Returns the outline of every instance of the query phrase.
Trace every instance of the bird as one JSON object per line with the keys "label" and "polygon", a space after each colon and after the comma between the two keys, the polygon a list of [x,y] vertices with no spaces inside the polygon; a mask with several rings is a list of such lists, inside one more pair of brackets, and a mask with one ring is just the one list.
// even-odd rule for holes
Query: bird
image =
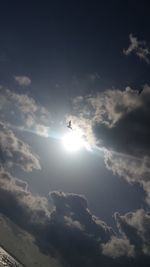
{"label": "bird", "polygon": [[138,94],[139,96],[142,92],[144,88],[142,88],[138,90]]}
{"label": "bird", "polygon": [[69,128],[72,130],[71,120],[70,120],[67,126]]}

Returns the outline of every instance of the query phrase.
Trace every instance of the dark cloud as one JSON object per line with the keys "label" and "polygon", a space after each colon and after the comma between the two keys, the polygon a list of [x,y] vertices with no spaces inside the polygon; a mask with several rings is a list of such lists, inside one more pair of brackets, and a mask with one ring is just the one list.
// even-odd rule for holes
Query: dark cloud
{"label": "dark cloud", "polygon": [[[134,108],[130,109],[130,102],[129,105],[129,110],[124,109],[124,104],[118,111],[118,102],[115,102],[115,107],[114,116],[115,118],[117,113],[121,114],[120,118],[119,118],[112,127],[108,126],[104,123],[95,122],[93,129],[94,132],[101,145],[107,149],[105,152],[105,162],[107,168],[113,171],[113,173],[123,177],[130,183],[136,182],[140,183],[143,187],[147,194],[147,198],[146,198],[148,205],[150,202],[150,185],[149,187],[150,179],[150,138],[149,140],[150,132],[149,126],[150,124],[150,119],[149,115],[150,111],[150,104],[149,100],[150,94],[150,90],[149,86],[145,86],[143,92],[139,99],[136,100],[141,102],[137,105],[137,103]],[[125,91],[124,94],[129,93]],[[137,97],[135,94],[135,100]],[[131,100],[132,102],[132,95]]]}
{"label": "dark cloud", "polygon": [[61,267],[63,266],[59,263],[59,259],[54,258],[49,255],[46,255],[40,252],[39,248],[34,244],[34,238],[28,233],[20,228],[10,220],[6,217],[4,215],[0,214],[0,230],[1,244],[3,244],[4,248],[7,248],[7,251],[17,258],[22,264],[23,262],[23,266],[34,267],[42,267],[40,266],[49,267],[47,266],[56,267]]}
{"label": "dark cloud", "polygon": [[[99,242],[95,238],[102,239],[105,241],[109,239],[109,235],[112,235],[112,232],[106,224],[93,218],[89,211],[87,209],[87,204],[85,198],[77,195],[54,192],[50,194],[54,202],[55,209],[50,213],[50,209],[46,200],[38,197],[33,197],[30,192],[24,190],[21,185],[17,186],[13,177],[9,177],[11,180],[6,179],[0,190],[0,211],[23,229],[31,233],[35,237],[35,242],[43,253],[53,255],[59,254],[63,261],[72,266],[83,266],[85,263],[88,266],[92,266],[90,262],[95,262],[100,257]],[[4,170],[3,170],[0,175],[4,177]],[[6,173],[5,176],[9,176]]]}
{"label": "dark cloud", "polygon": [[[27,189],[27,185],[23,182],[13,177],[1,167],[0,178],[1,185],[0,190],[0,212],[6,216],[22,229],[30,233],[34,238],[34,243],[38,246],[42,253],[56,257],[61,260],[63,266],[89,266],[89,267],[102,265],[105,266],[122,266],[124,261],[128,267],[131,260],[134,267],[136,266],[137,256],[149,260],[149,250],[148,246],[150,230],[149,227],[149,214],[144,213],[144,211],[138,211],[134,214],[121,216],[117,213],[115,216],[118,228],[122,236],[120,237],[116,235],[112,229],[104,222],[90,213],[87,205],[87,201],[84,197],[80,195],[55,191],[50,192],[49,199],[33,196]],[[136,216],[141,218],[137,225]]]}
{"label": "dark cloud", "polygon": [[114,126],[109,128],[106,124],[96,122],[93,128],[95,133],[97,137],[101,139],[105,147],[111,148],[121,152],[137,156],[140,155],[144,156],[150,154],[150,138],[149,140],[150,130],[149,128],[150,120],[149,114],[150,110],[150,102],[149,98],[150,94],[150,88],[146,87],[140,100],[142,105],[136,106],[131,110],[129,105],[128,110],[120,103],[116,101],[116,104],[114,112],[114,117],[121,116],[116,121]]}
{"label": "dark cloud", "polygon": [[104,152],[104,160],[107,168],[113,172],[113,173],[125,178],[130,183],[138,182],[143,187],[147,194],[146,200],[149,205],[150,201],[150,137],[150,115],[150,86],[144,85],[142,94],[138,96],[138,90],[134,90],[128,87],[123,91],[121,90],[107,90],[96,95],[82,96],[75,98],[73,102],[74,104],[74,113],[72,118],[78,126],[85,130],[86,135],[89,142],[93,141],[94,145],[93,147]]}
{"label": "dark cloud", "polygon": [[79,223],[81,230],[83,229],[85,233],[86,232],[97,239],[98,240],[103,240],[104,242],[109,241],[111,233],[113,236],[113,230],[109,227],[102,221],[97,218],[91,214],[89,210],[88,211],[87,201],[84,197],[76,194],[72,194],[66,193],[68,194],[57,192],[51,192],[50,195],[52,198],[54,202],[55,208],[56,206],[54,213],[53,211],[53,216],[57,219],[63,219],[64,221],[64,216],[70,218],[72,222],[74,221]]}
{"label": "dark cloud", "polygon": [[50,206],[45,198],[36,197],[32,196],[30,192],[22,188],[22,183],[18,185],[18,179],[16,185],[16,180],[3,170],[1,172],[1,177],[5,176],[9,176],[9,180],[1,178],[3,182],[0,191],[0,211],[14,222],[20,227],[33,235],[35,239],[35,242],[39,247],[42,252],[48,255],[54,255],[59,254],[63,261],[72,266],[84,266],[82,265],[92,266],[101,256],[99,245],[101,241],[107,242],[114,233],[112,229],[103,222],[91,214],[88,209],[86,199],[80,195],[56,192],[51,192],[49,197],[53,199],[53,210]]}

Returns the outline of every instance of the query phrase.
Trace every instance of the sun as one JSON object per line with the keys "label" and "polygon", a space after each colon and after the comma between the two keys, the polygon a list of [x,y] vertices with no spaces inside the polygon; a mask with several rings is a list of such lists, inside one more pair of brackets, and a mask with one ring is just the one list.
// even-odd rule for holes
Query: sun
{"label": "sun", "polygon": [[83,136],[80,131],[71,131],[65,135],[62,139],[63,145],[66,150],[70,152],[76,152],[82,149],[82,148],[86,148],[87,146],[87,142],[84,140]]}

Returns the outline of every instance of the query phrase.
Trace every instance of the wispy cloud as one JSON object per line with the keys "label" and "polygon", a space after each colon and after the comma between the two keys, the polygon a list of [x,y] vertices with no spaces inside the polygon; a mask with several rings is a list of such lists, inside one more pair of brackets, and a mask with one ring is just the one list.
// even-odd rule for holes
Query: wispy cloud
{"label": "wispy cloud", "polygon": [[31,79],[27,76],[14,76],[15,81],[21,86],[29,86],[31,83]]}
{"label": "wispy cloud", "polygon": [[150,63],[150,51],[146,43],[146,41],[140,41],[137,39],[138,38],[132,35],[134,34],[130,34],[129,37],[130,43],[128,48],[127,49],[123,49],[123,53],[126,55],[128,55],[132,53],[133,53],[139,57],[139,58],[143,60],[148,64]]}
{"label": "wispy cloud", "polygon": [[0,157],[2,162],[5,166],[10,167],[18,166],[25,171],[29,172],[33,169],[40,169],[40,163],[39,156],[32,152],[31,147],[17,137],[17,131],[24,131],[45,137],[48,137],[49,129],[48,124],[49,118],[49,114],[47,110],[41,105],[36,103],[34,99],[30,97],[26,94],[18,94],[8,89],[2,87],[0,91]]}
{"label": "wispy cloud", "polygon": [[31,152],[31,148],[17,137],[11,130],[6,128],[4,124],[0,124],[0,157],[1,161],[6,168],[6,166],[9,168],[14,166],[14,165],[18,166],[25,171],[28,172],[32,171],[32,169],[40,169],[40,166],[39,157],[35,154]]}
{"label": "wispy cloud", "polygon": [[30,97],[26,94],[19,94],[8,89],[6,89],[2,87],[0,93],[0,120],[2,121],[8,126],[13,129],[28,130],[33,131],[35,134],[43,136],[47,136],[49,128],[50,120],[50,114],[44,107],[39,104],[37,104],[35,100],[31,97]]}

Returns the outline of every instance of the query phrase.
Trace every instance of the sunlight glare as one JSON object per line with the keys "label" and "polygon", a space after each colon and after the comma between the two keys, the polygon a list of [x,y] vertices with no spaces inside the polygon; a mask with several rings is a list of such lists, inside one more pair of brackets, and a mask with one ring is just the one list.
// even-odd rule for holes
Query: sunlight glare
{"label": "sunlight glare", "polygon": [[81,150],[83,148],[89,149],[87,148],[89,147],[87,143],[84,139],[83,136],[80,131],[71,131],[65,135],[62,140],[63,141],[63,145],[67,151],[68,150],[70,152],[75,152]]}

